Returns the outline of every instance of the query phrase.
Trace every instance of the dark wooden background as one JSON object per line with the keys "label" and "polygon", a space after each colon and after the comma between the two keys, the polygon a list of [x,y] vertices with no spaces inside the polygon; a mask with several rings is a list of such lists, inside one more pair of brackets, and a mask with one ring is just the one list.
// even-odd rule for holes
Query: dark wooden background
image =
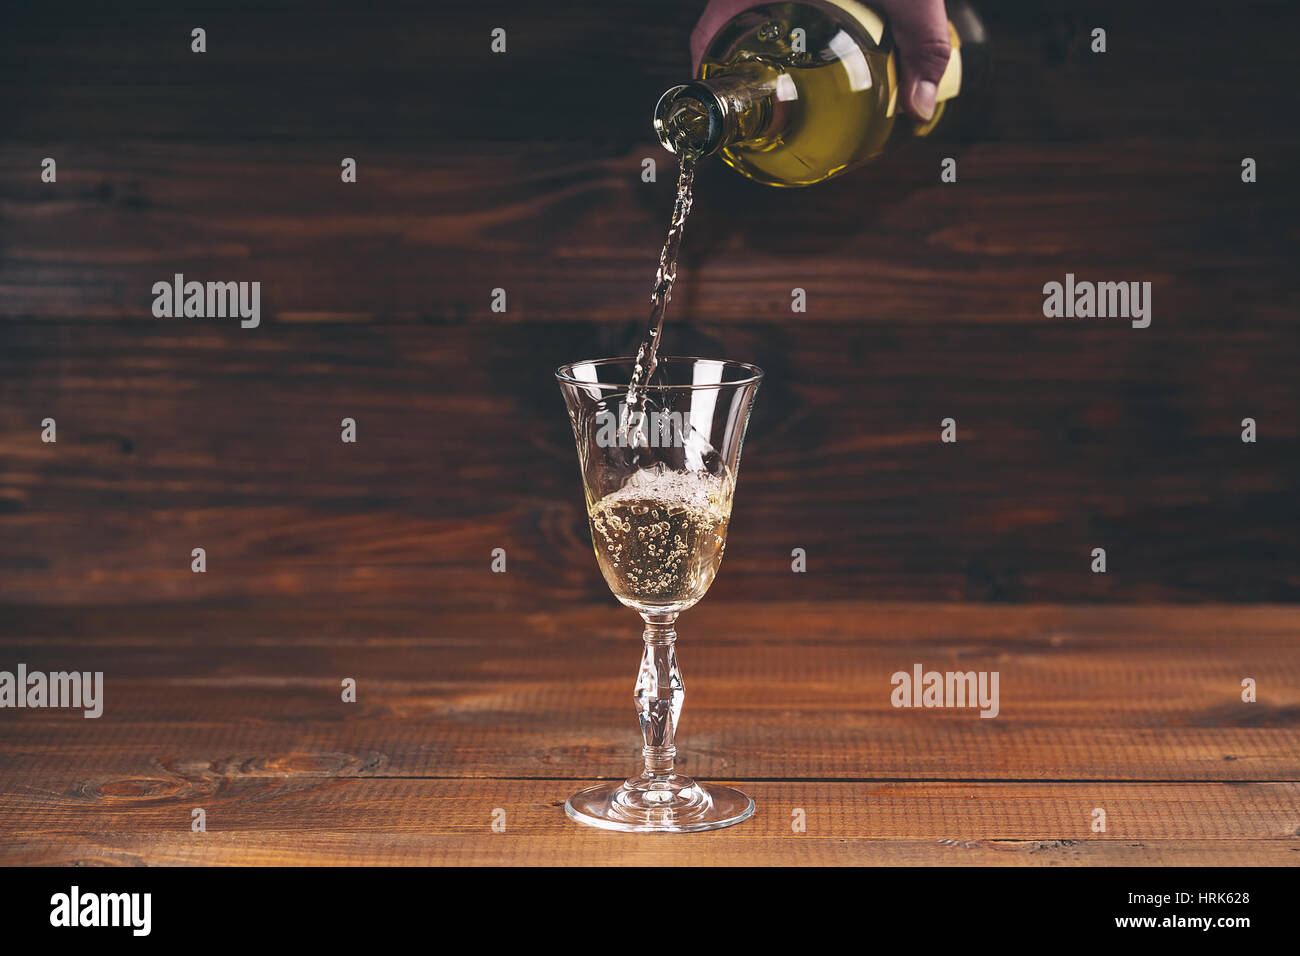
{"label": "dark wooden background", "polygon": [[[11,604],[101,604],[302,599],[496,608],[609,599],[589,554],[573,447],[550,369],[563,360],[630,351],[638,337],[674,176],[648,125],[656,94],[687,71],[686,39],[700,1],[551,5],[310,4],[143,4],[81,12],[27,3],[6,10],[0,41],[0,601]],[[925,143],[833,183],[791,192],[756,187],[716,164],[702,175],[668,336],[669,350],[755,360],[768,370],[746,451],[728,558],[713,595],[748,600],[839,598],[1114,601],[1295,601],[1300,595],[1295,244],[1300,213],[1291,57],[1300,16],[1289,3],[1027,3],[987,3],[1000,63],[993,108],[978,143]],[[1042,318],[1042,285],[1069,272],[1084,278],[1153,282],[1153,324]],[[152,284],[177,272],[196,279],[262,281],[264,324],[151,317]],[[959,183],[938,183],[939,158],[959,157]],[[1109,29],[1109,53],[1087,51],[1091,26]],[[202,545],[210,557],[206,576],[189,572],[189,551]],[[508,549],[509,574],[486,573],[492,548]],[[358,159],[359,183],[339,183],[341,157]],[[1110,573],[1089,573],[1091,548],[1107,548]],[[342,417],[358,419],[359,444],[337,440]],[[508,28],[508,54],[488,53],[488,33]],[[208,29],[208,53],[188,52],[193,25]],[[791,548],[808,550],[809,574],[790,574]],[[58,445],[38,441],[43,417],[58,419]],[[1241,157],[1258,159],[1259,183],[1240,182]],[[945,416],[958,420],[959,444],[937,441]],[[39,161],[57,158],[58,184],[39,182]],[[1258,444],[1238,440],[1245,416],[1259,421]],[[645,156],[661,162],[658,183],[639,180]],[[789,312],[794,286],[808,290],[808,313]],[[496,286],[509,292],[507,315],[488,309]]]}

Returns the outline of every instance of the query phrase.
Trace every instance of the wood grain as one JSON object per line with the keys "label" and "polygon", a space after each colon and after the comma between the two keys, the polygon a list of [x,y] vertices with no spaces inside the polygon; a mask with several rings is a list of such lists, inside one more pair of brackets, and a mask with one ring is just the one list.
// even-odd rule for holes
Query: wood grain
{"label": "wood grain", "polygon": [[[21,7],[0,32],[0,100],[9,108],[0,161],[0,601],[34,604],[297,599],[512,609],[606,596],[588,561],[571,445],[549,373],[560,361],[632,351],[671,199],[671,169],[643,184],[640,159],[653,153],[645,106],[684,69],[685,37],[698,3],[625,4],[611,17],[597,3],[477,9],[451,27],[420,4],[384,4],[358,18],[349,5],[238,4],[202,11],[213,46],[203,57],[188,53],[189,12],[147,3],[128,15]],[[814,190],[757,188],[719,166],[703,172],[670,330],[673,351],[753,359],[769,370],[752,426],[727,566],[715,595],[730,600],[805,598],[1030,601],[1295,601],[1300,598],[1300,516],[1292,491],[1300,454],[1292,273],[1300,190],[1285,170],[1295,139],[1279,125],[1287,87],[1258,79],[1289,67],[1292,6],[1252,1],[1228,19],[1209,3],[1071,5],[1017,1],[989,11],[1003,66],[979,141],[961,145],[959,183],[940,184],[933,172],[951,144],[926,143]],[[1041,286],[1066,274],[1153,282],[1153,326],[1042,318]],[[263,282],[263,326],[151,317],[152,284],[174,275]],[[590,121],[559,129],[545,90],[585,92]],[[460,35],[486,37],[497,16],[511,27],[511,55],[496,58]],[[1087,53],[1088,18],[1104,19],[1117,42],[1105,57]],[[1250,52],[1253,71],[1206,70],[1227,46]],[[506,547],[513,572],[488,576],[487,555]],[[338,158],[357,155],[360,181],[339,183]],[[39,182],[40,158],[59,156],[59,182]],[[208,575],[187,571],[192,547],[210,551]],[[359,420],[359,445],[338,442],[342,417]],[[1088,573],[1092,548],[1107,548],[1111,572]],[[1259,183],[1239,181],[1245,153],[1261,163]],[[809,575],[788,573],[792,548],[809,553]],[[59,421],[60,444],[39,443],[39,422]],[[940,420],[958,420],[958,445],[938,442]],[[1259,443],[1238,441],[1243,417],[1258,421]],[[789,312],[791,288],[808,291],[809,312]],[[505,315],[488,310],[495,287],[509,292]]]}
{"label": "wood grain", "polygon": [[[0,859],[5,864],[330,865],[914,865],[977,866],[1142,865],[1300,865],[1300,784],[1235,785],[1003,784],[894,783],[880,785],[772,783],[744,784],[759,808],[750,822],[711,834],[653,836],[603,833],[568,822],[561,807],[571,783],[400,780],[254,780],[202,798],[119,799],[94,808],[41,797],[12,801],[0,817],[5,837]],[[207,811],[207,833],[190,832],[190,809],[200,805]],[[1107,832],[1091,833],[1093,809],[1107,810]],[[795,808],[805,810],[807,832],[791,832]],[[505,832],[491,830],[493,811],[505,811]]]}
{"label": "wood grain", "polygon": [[[497,0],[459,7],[434,18],[421,0],[378,0],[360,16],[350,0],[236,0],[218,5],[143,0],[122,11],[74,1],[59,8],[22,4],[6,11],[6,31],[0,34],[0,89],[27,94],[7,101],[7,135],[36,140],[67,136],[70,117],[87,140],[156,136],[177,141],[269,140],[485,142],[568,141],[613,149],[645,135],[652,106],[664,89],[687,78],[689,34],[703,7],[701,0],[659,0],[654,4],[572,0],[547,7]],[[1267,134],[1293,106],[1289,89],[1277,81],[1291,66],[1295,8],[1284,0],[1241,0],[1228,18],[1211,0],[1094,0],[1085,6],[1063,0],[1000,0],[979,4],[997,53],[993,111],[980,135],[991,139],[1078,141],[1169,135],[1205,142]],[[1104,23],[1112,40],[1105,56],[1090,53],[1091,29]],[[201,22],[210,34],[207,54],[190,53],[190,30]],[[489,53],[490,31],[499,25],[508,31],[508,54]],[[1216,69],[1230,50],[1240,52],[1243,69]],[[563,110],[577,98],[582,108]]]}
{"label": "wood grain", "polygon": [[[0,252],[0,315],[134,321],[186,336],[220,320],[152,319],[153,285],[180,273],[192,280],[261,281],[264,327],[243,333],[246,345],[283,335],[286,323],[639,322],[671,209],[674,174],[669,157],[643,136],[615,156],[575,154],[573,145],[534,144],[526,150],[470,144],[452,154],[385,144],[341,148],[360,163],[357,184],[339,182],[340,148],[329,145],[175,144],[130,140],[106,148],[77,141],[0,146],[0,199],[6,212],[6,240]],[[1290,154],[1290,141],[1275,137],[1250,143],[1268,169],[1250,187],[1240,182],[1241,145],[1214,141],[1192,151],[1169,141],[1119,139],[1098,143],[979,143],[962,151],[958,184],[939,184],[936,171],[952,145],[920,144],[867,170],[808,190],[779,191],[749,183],[717,163],[701,171],[672,313],[674,323],[774,322],[793,330],[828,322],[1043,326],[1043,284],[1074,272],[1080,279],[1152,282],[1152,328],[1137,332],[1122,320],[1055,320],[1080,332],[1101,326],[1112,340],[1173,340],[1187,326],[1251,328],[1291,322],[1288,250],[1295,245],[1300,190],[1268,160]],[[38,182],[40,157],[61,158],[59,183]],[[641,182],[641,159],[653,156],[664,167],[658,183]],[[807,312],[791,314],[791,288],[806,291]],[[507,290],[507,313],[491,311],[494,288]]]}
{"label": "wood grain", "polygon": [[[714,862],[1065,864],[1291,864],[1300,848],[1300,665],[1294,651],[1296,617],[1291,607],[1085,608],[841,603],[746,605],[706,602],[682,621],[681,655],[688,688],[678,766],[704,779],[739,781],[765,807],[763,817],[726,838]],[[637,635],[624,608],[529,613],[162,607],[151,609],[12,609],[2,659],[45,669],[105,669],[105,716],[92,721],[63,711],[6,710],[0,748],[0,860],[12,863],[529,863],[656,862],[671,852],[700,863],[713,845],[625,841],[581,832],[558,810],[565,795],[590,780],[615,779],[635,766],[639,747],[629,698]],[[1001,713],[989,721],[969,710],[897,709],[890,705],[890,674],[919,660],[928,670],[998,670]],[[193,806],[209,812],[208,837],[187,832]],[[358,679],[358,703],[339,702],[341,677]],[[1091,811],[1101,805],[1110,821],[1104,835],[1090,832]],[[1258,703],[1240,701],[1241,677],[1258,681]],[[789,831],[795,806],[808,812],[807,834]],[[488,828],[496,806],[507,811],[507,834]]]}
{"label": "wood grain", "polygon": [[[0,374],[0,601],[27,603],[135,603],[292,598],[510,609],[608,597],[591,557],[572,440],[550,369],[569,356],[616,353],[626,344],[580,325],[438,327],[368,326],[285,327],[261,338],[208,326],[94,325],[10,323]],[[701,334],[674,333],[700,352],[756,358],[768,370],[747,441],[726,563],[713,594],[725,600],[852,598],[1109,601],[1296,600],[1300,593],[1300,514],[1292,495],[1300,445],[1296,416],[1300,340],[1290,334],[1208,328],[1183,332],[1178,343],[1129,331],[1026,326],[1009,349],[1001,333],[835,324],[780,331],[759,325]],[[1241,420],[1248,413],[1259,422],[1259,443],[1240,442]],[[40,422],[49,415],[59,422],[59,443],[42,444]],[[958,421],[957,444],[939,442],[940,421],[950,415]],[[501,546],[509,555],[508,574],[490,574],[490,553]],[[1094,547],[1107,548],[1108,574],[1089,571]],[[339,441],[343,417],[358,421],[358,443]],[[190,573],[194,547],[208,550],[208,573]],[[790,554],[805,548],[808,574],[791,574]]]}
{"label": "wood grain", "polygon": [[[191,16],[169,4],[73,16],[32,5],[10,12],[12,28],[0,36],[0,92],[11,111],[0,148],[0,196],[7,229],[0,255],[0,315],[146,320],[152,284],[173,274],[262,281],[273,322],[498,322],[488,305],[493,287],[510,292],[508,322],[570,320],[626,322],[642,309],[672,200],[671,163],[654,142],[647,117],[661,90],[685,77],[687,36],[700,0],[621,5],[612,17],[599,0],[581,0],[558,7],[506,4],[434,18],[423,4],[375,4],[360,18],[350,4],[237,4],[201,13],[214,42],[206,55],[187,51]],[[1269,0],[1238,4],[1231,19],[1209,2],[1092,3],[1085,13],[1064,2],[1020,1],[986,5],[1000,65],[975,144],[922,143],[851,176],[804,191],[757,187],[715,164],[701,173],[674,321],[1041,323],[1041,286],[1066,274],[1153,282],[1158,299],[1157,325],[1290,322],[1289,248],[1295,244],[1300,188],[1284,172],[1295,153],[1294,138],[1276,122],[1291,106],[1286,85],[1261,79],[1290,71],[1294,8]],[[1103,21],[1117,41],[1106,55],[1088,52],[1090,25]],[[1228,49],[1248,51],[1251,71],[1206,69]],[[491,56],[486,39],[493,23],[509,24],[511,53]],[[60,182],[43,185],[36,172],[47,154],[60,159]],[[959,184],[938,183],[939,160],[959,156]],[[359,162],[358,183],[339,183],[339,160],[346,154]],[[1246,186],[1238,175],[1245,154],[1260,163],[1259,182]],[[809,292],[809,312],[791,316],[790,289]],[[646,156],[662,165],[657,183],[640,180]]]}

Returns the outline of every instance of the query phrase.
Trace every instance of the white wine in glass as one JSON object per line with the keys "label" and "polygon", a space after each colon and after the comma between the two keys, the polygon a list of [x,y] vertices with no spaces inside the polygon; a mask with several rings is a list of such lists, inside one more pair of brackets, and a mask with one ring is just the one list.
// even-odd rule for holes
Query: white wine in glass
{"label": "white wine in glass", "polygon": [[[644,622],[642,659],[634,695],[644,742],[642,772],[621,783],[603,784],[572,795],[565,810],[577,822],[614,830],[680,832],[715,829],[743,821],[753,814],[753,800],[733,788],[699,783],[675,771],[677,728],[685,697],[675,651],[677,616],[704,597],[722,561],[745,430],[762,371],[751,364],[666,356],[657,361],[656,376],[629,399],[629,386],[636,359],[605,359],[565,365],[555,372],[567,405],[577,447],[596,561],[616,599],[639,612]],[[643,421],[647,418],[674,423],[652,442],[635,429],[610,427],[612,422]]]}
{"label": "white wine in glass", "polygon": [[662,467],[636,471],[623,487],[592,504],[588,514],[593,536],[593,544],[601,571],[615,596],[630,607],[653,607],[661,611],[679,611],[696,603],[709,588],[722,558],[730,515],[733,484],[729,474],[719,476],[697,471],[675,472]]}

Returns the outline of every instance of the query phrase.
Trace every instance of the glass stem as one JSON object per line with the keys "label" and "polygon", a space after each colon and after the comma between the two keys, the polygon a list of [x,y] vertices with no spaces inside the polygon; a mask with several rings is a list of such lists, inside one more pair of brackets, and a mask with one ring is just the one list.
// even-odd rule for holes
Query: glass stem
{"label": "glass stem", "polygon": [[646,624],[643,634],[645,646],[634,694],[643,737],[644,777],[652,783],[660,781],[667,782],[675,776],[676,730],[684,698],[684,687],[675,654],[676,631],[675,626],[676,614],[666,615],[643,615]]}

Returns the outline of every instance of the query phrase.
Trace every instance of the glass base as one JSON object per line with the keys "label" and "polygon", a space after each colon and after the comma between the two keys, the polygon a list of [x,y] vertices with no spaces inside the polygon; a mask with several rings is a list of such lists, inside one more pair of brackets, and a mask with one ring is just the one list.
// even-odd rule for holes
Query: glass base
{"label": "glass base", "polygon": [[690,778],[674,774],[669,778],[650,779],[643,776],[623,783],[607,783],[581,791],[569,797],[565,804],[566,814],[577,822],[604,829],[632,832],[694,832],[718,829],[742,822],[753,815],[755,807],[753,800],[739,791],[728,787],[697,783]]}

